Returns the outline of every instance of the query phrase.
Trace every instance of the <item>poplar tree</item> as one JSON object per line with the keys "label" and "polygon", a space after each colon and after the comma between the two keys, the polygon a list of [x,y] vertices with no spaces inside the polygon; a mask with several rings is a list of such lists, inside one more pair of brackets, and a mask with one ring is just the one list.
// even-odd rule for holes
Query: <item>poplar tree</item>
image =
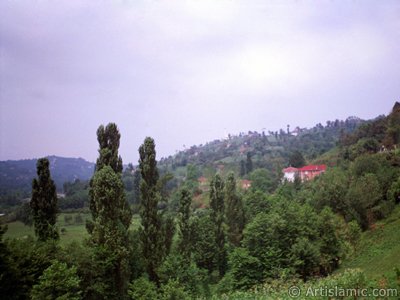
{"label": "poplar tree", "polygon": [[38,178],[33,179],[32,188],[32,197],[30,202],[30,206],[32,210],[34,224],[35,234],[41,242],[52,239],[57,241],[60,237],[56,228],[56,222],[58,210],[58,201],[56,191],[56,187],[51,177],[49,167],[49,160],[46,158],[42,158],[37,161],[37,174]]}
{"label": "poplar tree", "polygon": [[180,197],[178,215],[179,237],[179,242],[178,247],[179,253],[181,253],[186,263],[190,263],[191,247],[191,241],[190,226],[189,222],[190,218],[190,207],[192,199],[189,191],[185,188],[183,188],[180,193]]}
{"label": "poplar tree", "polygon": [[[99,156],[96,161],[95,172],[99,171],[105,166],[109,166],[117,173],[122,174],[123,166],[122,162],[122,158],[118,155],[118,151],[120,142],[120,134],[116,124],[114,123],[110,123],[105,127],[102,125],[100,125],[97,131],[97,138],[99,145]],[[93,189],[93,178],[90,182],[89,199],[89,206],[92,214],[92,218],[94,221],[97,217],[97,211],[96,207],[95,200],[92,193]],[[88,230],[90,234],[92,224],[88,224]]]}
{"label": "poplar tree", "polygon": [[99,157],[97,160],[95,173],[90,182],[90,208],[94,219],[90,225],[91,243],[97,250],[100,259],[104,261],[105,269],[103,275],[106,278],[99,278],[102,283],[106,282],[106,286],[103,293],[97,297],[126,299],[130,274],[129,265],[128,231],[131,221],[132,215],[125,197],[125,193],[122,178],[122,160],[118,153],[120,134],[116,125],[110,122],[105,128],[101,125],[97,131],[97,135],[99,143]]}
{"label": "poplar tree", "polygon": [[250,173],[251,171],[252,173],[253,167],[253,163],[252,161],[250,152],[247,153],[246,162],[246,174]]}
{"label": "poplar tree", "polygon": [[157,272],[157,269],[161,264],[164,254],[164,242],[162,234],[162,221],[161,216],[158,212],[157,207],[159,201],[161,197],[158,186],[159,175],[157,167],[155,145],[154,140],[148,136],[138,150],[140,155],[139,164],[142,179],[140,185],[141,210],[140,210],[142,229],[140,235],[142,244],[143,256],[145,260],[146,270],[150,279],[158,284],[159,280]]}
{"label": "poplar tree", "polygon": [[230,173],[228,176],[225,187],[226,217],[226,223],[228,227],[227,235],[229,242],[235,246],[239,246],[242,238],[242,233],[245,223],[245,219],[243,205],[241,198],[238,195],[236,191],[236,183],[235,178],[233,173]]}
{"label": "poplar tree", "polygon": [[227,265],[227,258],[225,246],[224,218],[224,184],[222,179],[219,174],[216,174],[210,184],[210,196],[211,218],[214,226],[215,236],[215,242],[217,250],[215,254],[215,259],[218,270],[221,278],[225,273]]}

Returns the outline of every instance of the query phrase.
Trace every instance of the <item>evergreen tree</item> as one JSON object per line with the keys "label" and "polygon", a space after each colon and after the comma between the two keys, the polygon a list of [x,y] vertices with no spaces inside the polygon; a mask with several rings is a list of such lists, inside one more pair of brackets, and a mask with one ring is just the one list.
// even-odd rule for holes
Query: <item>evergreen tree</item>
{"label": "evergreen tree", "polygon": [[215,259],[218,270],[221,277],[225,274],[227,262],[225,243],[224,220],[224,184],[222,179],[219,174],[216,174],[211,183],[210,197],[211,217],[214,226],[215,236],[215,242],[217,249],[215,255]]}
{"label": "evergreen tree", "polygon": [[237,195],[236,190],[236,183],[235,178],[233,173],[230,173],[226,182],[225,189],[226,215],[226,222],[228,226],[228,231],[227,236],[229,241],[235,246],[239,246],[242,237],[242,233],[245,223],[243,204],[241,198]]}
{"label": "evergreen tree", "polygon": [[300,151],[294,151],[291,155],[289,159],[289,165],[296,168],[300,168],[304,166],[306,163],[304,158]]}
{"label": "evergreen tree", "polygon": [[179,251],[187,263],[191,262],[190,261],[191,246],[190,223],[189,225],[190,214],[191,196],[188,190],[185,188],[182,189],[180,194],[179,211],[178,219],[179,233],[179,242],[178,247]]}
{"label": "evergreen tree", "polygon": [[245,174],[246,176],[246,166],[244,160],[241,160],[240,163],[240,175],[242,178]]}
{"label": "evergreen tree", "polygon": [[252,173],[253,167],[253,163],[252,161],[250,152],[247,153],[246,162],[246,174],[250,173],[251,171]]}
{"label": "evergreen tree", "polygon": [[[122,162],[122,158],[118,155],[118,151],[120,142],[120,134],[116,124],[114,123],[110,123],[105,127],[102,125],[100,125],[97,131],[97,139],[99,143],[99,156],[96,162],[95,171],[99,171],[105,166],[109,166],[117,173],[122,174],[123,166]],[[93,221],[97,218],[97,213],[96,207],[95,200],[92,193],[93,189],[93,182],[91,179],[90,183],[89,198],[89,204]],[[92,224],[88,223],[87,226],[89,233],[91,232]]]}
{"label": "evergreen tree", "polygon": [[49,162],[47,158],[42,158],[37,161],[37,171],[38,179],[34,178],[32,186],[32,196],[30,204],[32,210],[35,232],[36,235],[40,241],[45,241],[50,239],[59,240],[59,235],[56,228],[56,222],[58,210],[56,187],[51,177],[49,167]]}
{"label": "evergreen tree", "polygon": [[124,189],[120,174],[115,173],[113,169],[109,166],[105,166],[101,170],[96,172],[93,178],[93,197],[95,200],[96,208],[98,216],[93,223],[93,228],[91,238],[92,243],[96,247],[100,247],[109,254],[107,274],[112,280],[109,288],[110,292],[116,292],[116,296],[120,299],[125,299],[129,281],[130,272],[129,268],[128,231],[132,216],[127,202],[126,202]]}
{"label": "evergreen tree", "polygon": [[157,168],[155,145],[154,140],[148,136],[139,149],[140,158],[139,161],[139,166],[142,178],[140,185],[141,197],[141,209],[140,213],[141,217],[141,223],[143,228],[141,232],[141,238],[143,254],[145,261],[147,272],[151,281],[158,283],[159,279],[157,273],[157,269],[161,264],[164,252],[164,242],[162,234],[162,221],[161,216],[158,212],[157,205],[161,197],[158,187],[159,174]]}
{"label": "evergreen tree", "polygon": [[111,123],[105,129],[101,125],[97,132],[100,147],[99,152],[100,156],[97,160],[96,169],[95,173],[90,183],[90,208],[94,219],[90,225],[91,240],[91,245],[97,249],[96,253],[103,258],[107,257],[105,264],[105,273],[108,278],[103,281],[109,283],[105,289],[105,293],[101,296],[106,298],[115,297],[122,299],[126,298],[129,279],[130,275],[129,264],[128,237],[128,231],[132,215],[125,197],[124,186],[122,180],[122,160],[118,155],[118,151],[120,135],[115,124]]}

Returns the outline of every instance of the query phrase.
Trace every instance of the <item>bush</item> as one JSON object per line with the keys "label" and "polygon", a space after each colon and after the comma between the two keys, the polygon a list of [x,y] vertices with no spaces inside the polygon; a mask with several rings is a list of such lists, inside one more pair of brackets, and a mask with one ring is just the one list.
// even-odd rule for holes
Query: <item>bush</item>
{"label": "bush", "polygon": [[31,293],[31,300],[56,299],[60,299],[77,300],[81,299],[81,292],[79,289],[80,280],[76,273],[77,271],[75,266],[68,268],[67,264],[57,261],[53,261],[52,265],[45,270],[42,276],[39,277],[39,283],[33,286]]}
{"label": "bush", "polygon": [[154,283],[149,281],[148,279],[144,277],[140,277],[132,282],[129,286],[128,293],[130,299],[139,300],[149,300],[158,299],[157,287]]}

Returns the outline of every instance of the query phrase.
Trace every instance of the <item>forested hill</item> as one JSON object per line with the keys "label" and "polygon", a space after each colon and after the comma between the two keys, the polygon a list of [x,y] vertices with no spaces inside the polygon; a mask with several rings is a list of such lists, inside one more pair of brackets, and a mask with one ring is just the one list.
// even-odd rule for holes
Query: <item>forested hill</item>
{"label": "forested hill", "polygon": [[[21,192],[30,192],[33,178],[36,178],[36,165],[37,159],[26,159],[24,160],[16,160],[0,161],[0,196],[6,193],[10,193],[17,190]],[[62,191],[63,185],[65,182],[72,181],[76,179],[87,180],[93,175],[94,169],[94,163],[89,162],[81,158],[69,158],[54,156],[49,156],[51,175],[59,191]]]}
{"label": "forested hill", "polygon": [[364,121],[357,117],[350,117],[344,120],[327,121],[323,126],[320,122],[311,128],[302,128],[298,127],[292,128],[288,125],[285,130],[260,132],[254,131],[243,132],[236,135],[229,135],[224,139],[215,140],[204,145],[193,146],[172,156],[166,158],[162,158],[159,164],[161,170],[167,170],[175,175],[180,174],[179,170],[184,168],[188,165],[194,165],[201,168],[205,176],[213,170],[219,169],[233,171],[240,176],[246,175],[246,163],[251,159],[253,169],[260,168],[268,169],[273,175],[278,176],[282,168],[288,166],[290,157],[295,152],[300,152],[307,161],[312,161],[318,158],[324,153],[336,147],[340,138],[351,133],[361,125],[372,121]]}

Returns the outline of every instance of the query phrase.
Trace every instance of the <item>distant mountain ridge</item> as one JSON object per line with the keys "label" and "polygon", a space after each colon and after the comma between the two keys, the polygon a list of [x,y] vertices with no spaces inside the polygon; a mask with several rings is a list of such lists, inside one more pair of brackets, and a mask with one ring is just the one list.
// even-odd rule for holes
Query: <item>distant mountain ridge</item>
{"label": "distant mountain ridge", "polygon": [[[25,159],[21,160],[14,160],[0,161],[0,194],[3,194],[11,190],[19,190],[30,191],[33,178],[36,178],[36,165],[37,159]],[[82,158],[70,158],[55,156],[48,156],[50,167],[51,176],[55,183],[58,191],[62,191],[64,183],[73,181],[76,179],[83,180],[87,180],[91,178],[94,172],[95,164],[87,161]]]}

